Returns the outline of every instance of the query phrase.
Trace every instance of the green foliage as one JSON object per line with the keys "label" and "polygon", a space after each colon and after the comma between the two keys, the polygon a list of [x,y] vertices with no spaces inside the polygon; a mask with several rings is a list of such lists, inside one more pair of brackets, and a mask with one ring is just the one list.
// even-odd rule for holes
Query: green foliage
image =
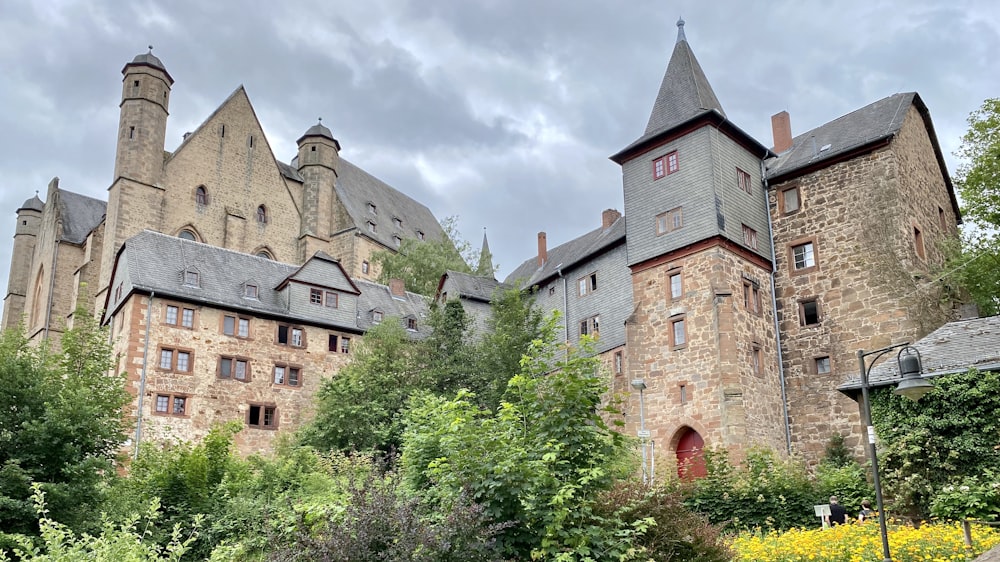
{"label": "green foliage", "polygon": [[986,469],[981,476],[967,476],[954,485],[950,484],[943,487],[933,498],[931,504],[931,513],[936,517],[948,520],[956,520],[973,519],[983,521],[996,521],[1000,512],[1000,475],[996,470]]}
{"label": "green foliage", "polygon": [[470,264],[479,262],[468,242],[462,240],[456,226],[457,217],[449,217],[440,222],[446,236],[442,239],[428,239],[423,241],[410,238],[404,239],[397,252],[388,250],[378,251],[372,254],[372,262],[380,269],[379,282],[385,284],[391,279],[402,279],[409,291],[431,297],[435,295],[442,275],[449,270],[487,276],[492,276],[494,271],[474,271]]}
{"label": "green foliage", "polygon": [[843,467],[856,464],[856,463],[845,444],[844,436],[838,433],[832,435],[826,446],[822,463],[834,467]]}
{"label": "green foliage", "polygon": [[375,449],[388,451],[398,447],[402,431],[401,412],[414,389],[431,387],[430,374],[419,368],[415,355],[415,347],[409,342],[405,329],[397,322],[385,321],[368,331],[351,362],[334,377],[325,380],[317,393],[316,416],[300,433],[301,442],[321,450],[348,450],[369,451]]}
{"label": "green foliage", "polygon": [[969,129],[962,139],[962,144],[956,154],[967,161],[958,170],[955,179],[961,197],[965,204],[963,211],[965,218],[984,228],[1000,228],[1000,98],[986,99],[982,106],[968,117]]}
{"label": "green foliage", "polygon": [[930,515],[933,496],[946,486],[958,484],[963,478],[982,475],[987,470],[1000,468],[1000,421],[995,413],[1000,410],[1000,372],[971,371],[934,377],[935,389],[916,403],[882,389],[872,394],[873,418],[880,440],[879,458],[886,492],[893,500],[892,507],[902,514],[923,519]]}
{"label": "green foliage", "polygon": [[852,460],[848,464],[837,466],[824,462],[817,466],[815,476],[817,503],[825,503],[830,496],[837,496],[839,503],[845,507],[849,515],[856,516],[860,510],[861,502],[866,499],[871,500],[874,496],[874,489],[868,480],[865,468]]}
{"label": "green foliage", "polygon": [[[81,560],[91,560],[99,562],[151,562],[156,561],[175,562],[181,559],[197,536],[197,531],[200,520],[196,518],[187,537],[179,525],[173,528],[168,542],[162,547],[148,539],[159,516],[158,503],[154,500],[148,505],[143,518],[133,515],[117,526],[104,517],[98,537],[85,534],[78,537],[66,526],[47,517],[44,493],[36,483],[33,487],[33,499],[39,520],[41,546],[36,545],[31,538],[23,535],[16,538],[18,545],[12,551],[17,560],[25,562],[77,562]],[[0,561],[11,560],[5,552],[0,551]]]}
{"label": "green foliage", "polygon": [[942,269],[941,277],[951,285],[961,288],[971,301],[977,305],[981,315],[986,316],[1000,314],[1000,275],[996,275],[1000,268],[1000,236],[995,232],[969,229],[963,235],[961,240],[945,246],[946,262]]}
{"label": "green foliage", "polygon": [[37,523],[31,499],[31,483],[40,483],[48,498],[49,519],[80,529],[95,524],[94,512],[101,499],[101,482],[114,476],[113,460],[125,438],[125,407],[129,400],[122,377],[108,375],[114,363],[106,330],[100,329],[88,314],[81,312],[76,315],[76,326],[63,334],[59,351],[54,351],[44,345],[37,347],[29,344],[23,332],[12,329],[0,334],[0,528],[10,532],[33,533],[37,531]]}
{"label": "green foliage", "polygon": [[602,516],[595,510],[599,494],[613,486],[619,459],[630,455],[623,436],[609,428],[602,417],[601,398],[607,387],[589,341],[583,341],[579,349],[568,349],[565,358],[555,360],[555,319],[549,319],[542,331],[545,337],[534,341],[528,354],[521,360],[521,373],[510,379],[505,401],[495,413],[477,407],[471,394],[462,391],[452,400],[426,395],[416,399],[408,415],[401,463],[405,482],[411,491],[445,511],[467,494],[494,521],[512,523],[498,538],[504,553],[517,557],[550,560],[586,560],[627,559],[636,553],[631,542],[653,523],[648,519],[630,520]]}
{"label": "green foliage", "polygon": [[799,461],[782,459],[772,451],[764,449],[750,449],[745,460],[739,467],[733,465],[724,451],[713,450],[705,451],[707,477],[679,484],[685,497],[685,506],[694,511],[706,515],[711,523],[736,531],[756,528],[786,530],[793,527],[816,525],[813,506],[828,501],[818,494],[805,468]]}

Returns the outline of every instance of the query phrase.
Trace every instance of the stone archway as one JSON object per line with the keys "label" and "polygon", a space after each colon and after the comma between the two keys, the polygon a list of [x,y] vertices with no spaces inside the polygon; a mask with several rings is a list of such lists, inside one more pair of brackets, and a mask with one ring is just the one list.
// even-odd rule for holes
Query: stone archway
{"label": "stone archway", "polygon": [[689,427],[679,429],[679,437],[677,438],[675,451],[679,478],[686,479],[700,478],[707,475],[706,465],[703,455],[704,441],[701,435],[695,430]]}

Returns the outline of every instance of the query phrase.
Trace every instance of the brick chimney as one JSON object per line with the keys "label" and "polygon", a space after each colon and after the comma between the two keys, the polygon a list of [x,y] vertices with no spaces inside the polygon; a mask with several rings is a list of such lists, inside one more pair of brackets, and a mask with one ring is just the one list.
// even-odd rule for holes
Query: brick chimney
{"label": "brick chimney", "polygon": [[602,212],[602,229],[606,229],[613,225],[621,216],[620,212],[614,209],[607,209]]}
{"label": "brick chimney", "polygon": [[773,150],[779,154],[791,148],[792,146],[792,136],[789,113],[785,110],[772,116],[772,132],[774,145]]}
{"label": "brick chimney", "polygon": [[405,298],[405,285],[403,279],[393,278],[389,280],[389,285],[391,296],[396,297]]}
{"label": "brick chimney", "polygon": [[547,259],[547,241],[545,232],[538,232],[538,250],[537,259],[538,265],[540,268],[544,264]]}

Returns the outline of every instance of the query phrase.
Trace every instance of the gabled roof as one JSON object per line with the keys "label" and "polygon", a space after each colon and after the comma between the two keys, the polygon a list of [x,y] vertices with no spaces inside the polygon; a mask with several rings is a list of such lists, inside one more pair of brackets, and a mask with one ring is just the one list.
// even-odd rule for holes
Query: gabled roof
{"label": "gabled roof", "polygon": [[568,270],[576,264],[588,259],[604,251],[624,243],[626,235],[625,216],[619,218],[609,228],[599,228],[551,249],[547,249],[547,260],[539,267],[537,263],[537,256],[527,260],[506,277],[504,282],[510,284],[518,284],[523,287],[530,287],[558,274],[563,270]]}
{"label": "gabled roof", "polygon": [[59,219],[62,225],[60,240],[76,244],[83,244],[88,234],[103,221],[106,212],[107,202],[60,189],[55,194]]}
{"label": "gabled roof", "polygon": [[391,294],[389,287],[358,279],[357,284],[361,292],[358,304],[358,315],[357,324],[359,329],[366,330],[370,329],[375,325],[369,312],[376,309],[383,313],[383,323],[392,318],[404,319],[415,318],[417,327],[416,331],[410,331],[411,338],[420,339],[428,337],[432,331],[428,322],[429,314],[429,305],[426,297],[412,292],[405,292],[403,297],[398,297]]}
{"label": "gabled roof", "polygon": [[[924,376],[935,376],[967,371],[971,366],[983,370],[1000,370],[1000,316],[960,320],[948,323],[911,345],[920,352]],[[894,353],[872,368],[869,379],[871,386],[884,386],[897,383],[901,378]],[[859,374],[854,374],[849,380],[837,388],[841,391],[850,394],[858,392],[861,388]]]}
{"label": "gabled roof", "polygon": [[491,277],[476,276],[471,274],[448,270],[442,277],[438,287],[438,297],[445,284],[450,281],[457,291],[457,294],[449,294],[453,296],[475,300],[487,303],[491,302],[493,295],[497,288],[510,288],[508,284],[502,283]]}

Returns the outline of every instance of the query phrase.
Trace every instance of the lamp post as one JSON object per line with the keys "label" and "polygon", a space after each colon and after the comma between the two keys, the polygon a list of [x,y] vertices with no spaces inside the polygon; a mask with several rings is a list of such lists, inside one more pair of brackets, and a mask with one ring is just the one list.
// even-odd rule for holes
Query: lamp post
{"label": "lamp post", "polygon": [[637,434],[640,439],[642,454],[642,476],[643,484],[647,485],[651,483],[652,476],[649,469],[649,462],[647,450],[647,441],[650,436],[650,432],[645,428],[644,403],[644,390],[647,388],[644,379],[633,379],[630,384],[633,388],[639,392],[640,415],[640,428]]}
{"label": "lamp post", "polygon": [[[862,422],[866,429],[872,465],[873,479],[884,559],[883,562],[892,562],[890,553],[877,456],[875,431],[872,421],[869,393],[869,372],[879,358],[896,349],[900,349],[896,360],[903,378],[893,392],[916,402],[934,386],[920,376],[922,369],[919,352],[907,343],[903,343],[868,352],[857,350],[861,380],[862,398]],[[875,355],[870,364],[866,364],[866,357]]]}

